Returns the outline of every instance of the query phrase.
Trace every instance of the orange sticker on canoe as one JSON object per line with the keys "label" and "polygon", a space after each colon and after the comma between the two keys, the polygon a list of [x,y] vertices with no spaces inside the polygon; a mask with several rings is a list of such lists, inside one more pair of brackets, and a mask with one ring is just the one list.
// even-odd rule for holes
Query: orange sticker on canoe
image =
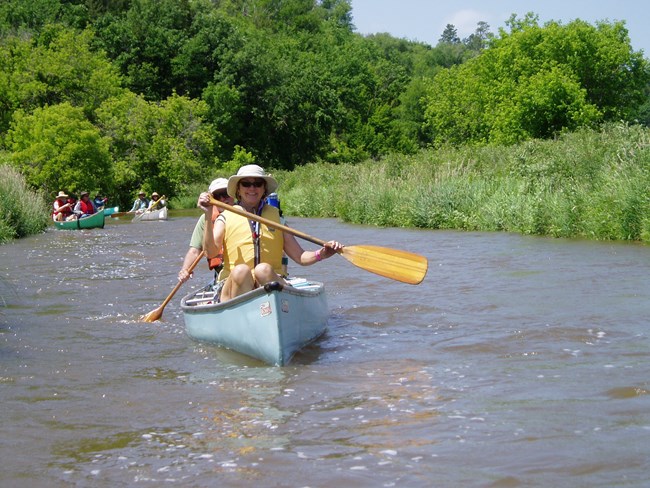
{"label": "orange sticker on canoe", "polygon": [[260,306],[260,311],[261,317],[269,316],[272,312],[270,302],[263,302]]}

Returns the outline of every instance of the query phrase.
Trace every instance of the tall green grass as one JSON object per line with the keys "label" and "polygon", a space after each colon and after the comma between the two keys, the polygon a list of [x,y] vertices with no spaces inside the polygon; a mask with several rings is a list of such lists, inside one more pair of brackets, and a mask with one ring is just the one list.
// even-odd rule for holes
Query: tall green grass
{"label": "tall green grass", "polygon": [[22,175],[11,167],[5,164],[0,166],[0,244],[5,243],[10,240],[41,232],[46,228],[49,218],[46,202],[41,195],[29,190]]}
{"label": "tall green grass", "polygon": [[288,216],[337,217],[345,221],[372,225],[511,232],[562,237],[583,237],[602,240],[630,240],[650,242],[650,130],[643,127],[611,124],[600,130],[584,130],[564,135],[553,141],[531,141],[515,146],[446,148],[421,152],[414,156],[395,155],[357,165],[310,164],[290,172],[275,173],[279,180],[283,209]]}
{"label": "tall green grass", "polygon": [[204,184],[192,184],[187,186],[184,194],[176,196],[170,199],[169,203],[169,207],[175,209],[191,209],[197,207],[197,201],[200,194],[208,189],[208,185]]}

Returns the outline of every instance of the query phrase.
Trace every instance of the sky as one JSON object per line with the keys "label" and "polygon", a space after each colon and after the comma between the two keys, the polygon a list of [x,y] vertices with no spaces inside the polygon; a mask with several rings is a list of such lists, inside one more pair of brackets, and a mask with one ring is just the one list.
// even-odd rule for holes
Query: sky
{"label": "sky", "polygon": [[492,33],[497,34],[500,27],[505,27],[505,23],[514,12],[520,19],[528,12],[533,12],[538,15],[540,26],[550,20],[561,21],[564,25],[576,19],[580,19],[594,25],[596,21],[625,21],[634,51],[643,50],[645,58],[650,58],[650,9],[646,5],[646,1],[633,0],[492,0],[457,1],[425,0],[351,0],[353,21],[358,33],[365,34],[388,33],[395,37],[423,42],[435,46],[447,24],[452,24],[456,27],[458,35],[462,40],[474,32],[479,21],[488,22]]}

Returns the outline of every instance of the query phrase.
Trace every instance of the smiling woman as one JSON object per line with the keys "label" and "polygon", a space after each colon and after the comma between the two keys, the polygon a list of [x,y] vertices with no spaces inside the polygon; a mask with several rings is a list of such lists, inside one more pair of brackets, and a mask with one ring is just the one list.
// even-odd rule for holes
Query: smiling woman
{"label": "smiling woman", "polygon": [[223,301],[229,300],[268,283],[278,283],[283,286],[287,284],[283,275],[282,257],[284,253],[297,263],[304,266],[313,264],[333,255],[344,247],[336,241],[324,242],[321,248],[316,251],[305,251],[297,241],[292,233],[281,231],[279,210],[275,207],[267,204],[265,197],[278,189],[278,183],[274,177],[267,174],[259,165],[245,165],[233,176],[229,178],[227,190],[229,195],[236,200],[235,208],[263,218],[268,222],[251,221],[246,217],[234,212],[223,212],[214,223],[207,217],[211,210],[212,196],[208,193],[202,193],[198,203],[206,214],[206,227],[203,247],[208,255],[214,254],[223,248],[223,268],[219,274],[217,288],[220,293],[218,300]]}

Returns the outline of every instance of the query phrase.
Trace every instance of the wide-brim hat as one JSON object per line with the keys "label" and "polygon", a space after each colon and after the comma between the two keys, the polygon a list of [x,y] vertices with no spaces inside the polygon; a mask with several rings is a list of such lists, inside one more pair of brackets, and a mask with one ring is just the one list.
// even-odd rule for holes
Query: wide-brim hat
{"label": "wide-brim hat", "polygon": [[151,197],[158,196],[160,195],[158,193],[154,191],[151,195]]}
{"label": "wide-brim hat", "polygon": [[208,189],[209,193],[213,193],[218,190],[224,190],[228,188],[228,179],[226,178],[217,178],[211,182]]}
{"label": "wide-brim hat", "polygon": [[63,191],[59,191],[59,192],[56,198],[68,198],[69,196]]}
{"label": "wide-brim hat", "polygon": [[80,197],[87,196],[89,196],[89,192],[85,191],[83,191],[80,193]]}
{"label": "wide-brim hat", "polygon": [[266,174],[260,166],[251,164],[243,166],[238,170],[237,174],[229,178],[227,190],[229,195],[233,198],[237,198],[236,195],[237,188],[240,180],[244,178],[260,178],[265,180],[267,193],[272,193],[278,188],[278,182],[270,175]]}
{"label": "wide-brim hat", "polygon": [[145,195],[146,197],[146,192],[142,191],[139,191],[138,194],[138,196]]}

